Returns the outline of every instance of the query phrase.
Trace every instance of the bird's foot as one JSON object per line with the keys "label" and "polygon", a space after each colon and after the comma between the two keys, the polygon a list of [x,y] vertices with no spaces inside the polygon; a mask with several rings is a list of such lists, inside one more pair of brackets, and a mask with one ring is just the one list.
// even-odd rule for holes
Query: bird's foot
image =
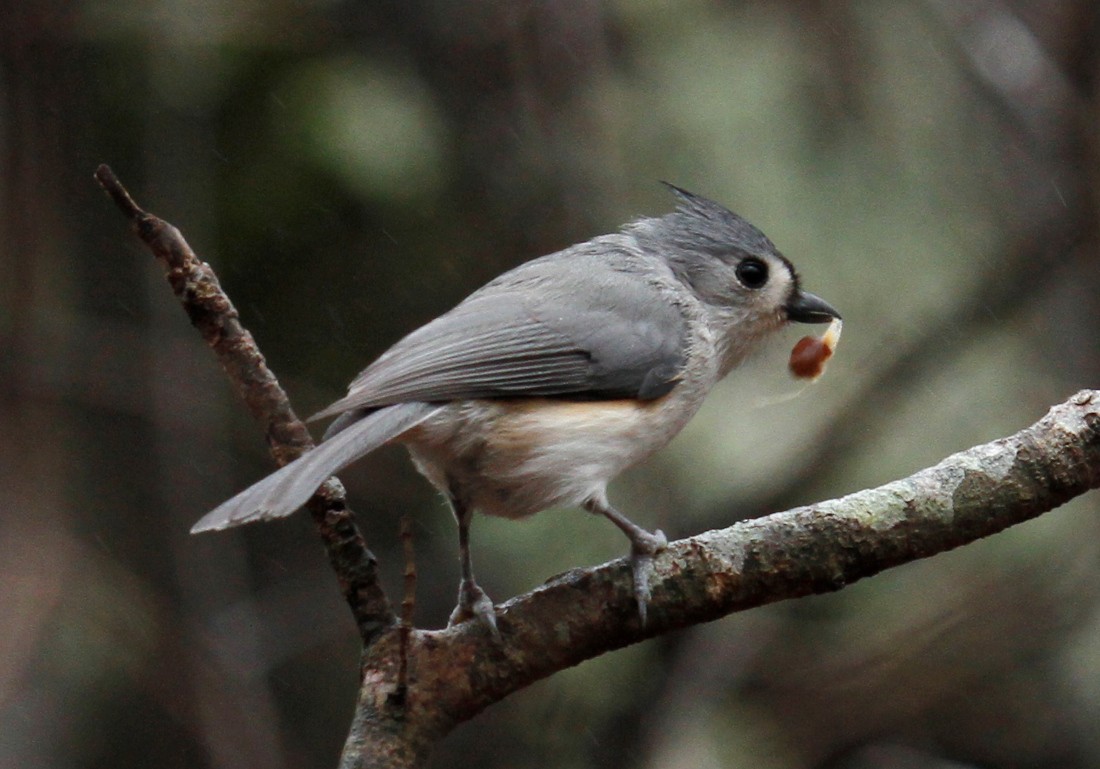
{"label": "bird's foot", "polygon": [[464,580],[460,583],[458,602],[449,619],[448,626],[453,626],[472,618],[488,629],[494,639],[498,642],[502,640],[497,624],[496,614],[493,602],[477,583],[472,580]]}
{"label": "bird's foot", "polygon": [[653,570],[653,557],[667,548],[667,538],[661,530],[650,532],[640,529],[631,533],[632,548],[631,553],[631,559],[634,593],[642,626],[645,626],[647,618],[647,607],[650,596],[649,578]]}

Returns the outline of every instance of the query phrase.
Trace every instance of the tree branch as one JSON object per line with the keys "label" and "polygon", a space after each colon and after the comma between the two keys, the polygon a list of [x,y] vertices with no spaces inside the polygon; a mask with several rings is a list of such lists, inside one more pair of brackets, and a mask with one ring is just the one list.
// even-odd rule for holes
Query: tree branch
{"label": "tree branch", "polygon": [[[566,573],[497,608],[502,642],[493,641],[476,621],[439,631],[416,631],[403,635],[376,578],[375,562],[345,507],[343,488],[332,478],[309,503],[364,640],[360,694],[341,762],[342,768],[421,766],[435,743],[458,724],[530,683],[602,653],[674,630],[779,600],[835,590],[891,567],[949,550],[1035,517],[1100,484],[1100,391],[1083,391],[1015,435],[963,451],[905,479],[838,499],[750,520],[673,543],[655,561],[647,625],[640,625],[633,593],[631,567],[626,559]],[[168,269],[168,279],[194,323],[214,350],[256,419],[265,425],[275,459],[283,465],[313,445],[209,266],[199,261],[175,228],[138,208],[107,167],[102,165],[95,176],[132,222],[138,234]]]}
{"label": "tree branch", "polygon": [[[291,408],[288,397],[268,367],[251,334],[240,323],[238,312],[222,289],[212,267],[198,259],[177,228],[138,207],[130,195],[107,165],[100,165],[94,177],[130,221],[135,232],[166,269],[168,281],[194,326],[212,349],[255,420],[264,427],[271,454],[281,467],[315,446],[307,429]],[[332,477],[317,492],[307,505],[325,544],[330,561],[365,644],[396,622],[391,606],[378,581],[376,559],[369,550],[346,505],[346,495],[340,482]]]}
{"label": "tree branch", "polygon": [[599,567],[573,570],[497,608],[503,645],[496,645],[472,622],[442,631],[416,631],[410,650],[405,710],[397,714],[386,701],[396,682],[396,634],[390,633],[365,655],[361,695],[341,767],[418,766],[432,744],[458,724],[511,693],[557,671],[641,640],[775,601],[836,590],[891,567],[953,549],[1035,517],[1100,484],[1100,391],[1082,391],[1018,434],[950,456],[937,465],[881,487],[731,526],[672,543],[656,560],[647,626],[640,626],[633,598],[629,561],[621,559]]}

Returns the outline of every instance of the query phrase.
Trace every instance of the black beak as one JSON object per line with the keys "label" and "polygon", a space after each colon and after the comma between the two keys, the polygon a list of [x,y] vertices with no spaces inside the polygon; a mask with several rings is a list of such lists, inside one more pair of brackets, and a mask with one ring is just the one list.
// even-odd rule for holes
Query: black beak
{"label": "black beak", "polygon": [[789,320],[801,323],[827,323],[834,319],[840,320],[841,316],[835,309],[822,299],[810,293],[798,290],[787,303],[785,307]]}

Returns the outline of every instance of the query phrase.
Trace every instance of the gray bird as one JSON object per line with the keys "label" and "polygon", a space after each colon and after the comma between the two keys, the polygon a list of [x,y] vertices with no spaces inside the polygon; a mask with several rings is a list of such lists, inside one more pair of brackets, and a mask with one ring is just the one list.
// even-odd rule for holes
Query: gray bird
{"label": "gray bird", "polygon": [[214,509],[191,528],[198,532],[286,516],[302,506],[328,477],[383,444],[404,443],[418,469],[449,501],[458,524],[461,566],[459,598],[451,623],[475,616],[497,635],[493,603],[476,582],[470,559],[469,528],[473,511],[516,519],[553,507],[578,506],[609,519],[630,538],[635,597],[644,623],[652,558],[668,544],[663,532],[640,528],[608,503],[607,486],[614,477],[666,445],[692,418],[713,386],[787,322],[824,323],[841,317],[827,302],[802,290],[794,267],[757,228],[717,203],[668,184],[679,200],[677,211],[660,217],[639,219],[612,233],[528,262],[497,277],[448,312],[403,338],[357,376],[345,396],[310,419],[337,416],[317,447]]}

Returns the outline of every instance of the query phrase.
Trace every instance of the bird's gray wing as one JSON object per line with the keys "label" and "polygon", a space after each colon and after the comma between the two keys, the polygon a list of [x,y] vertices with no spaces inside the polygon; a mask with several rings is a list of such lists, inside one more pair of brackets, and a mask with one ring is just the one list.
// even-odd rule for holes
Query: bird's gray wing
{"label": "bird's gray wing", "polygon": [[192,533],[222,529],[254,521],[271,519],[290,515],[308,500],[326,479],[357,459],[419,424],[437,412],[442,407],[419,403],[406,403],[374,411],[339,433],[219,506],[197,522],[191,529]]}
{"label": "bird's gray wing", "polygon": [[411,401],[436,403],[472,398],[561,397],[584,399],[636,398],[646,400],[666,395],[675,385],[685,359],[685,321],[681,311],[665,292],[634,272],[621,270],[595,259],[563,261],[546,256],[502,276],[452,310],[399,341],[353,381],[347,395],[310,419]]}

